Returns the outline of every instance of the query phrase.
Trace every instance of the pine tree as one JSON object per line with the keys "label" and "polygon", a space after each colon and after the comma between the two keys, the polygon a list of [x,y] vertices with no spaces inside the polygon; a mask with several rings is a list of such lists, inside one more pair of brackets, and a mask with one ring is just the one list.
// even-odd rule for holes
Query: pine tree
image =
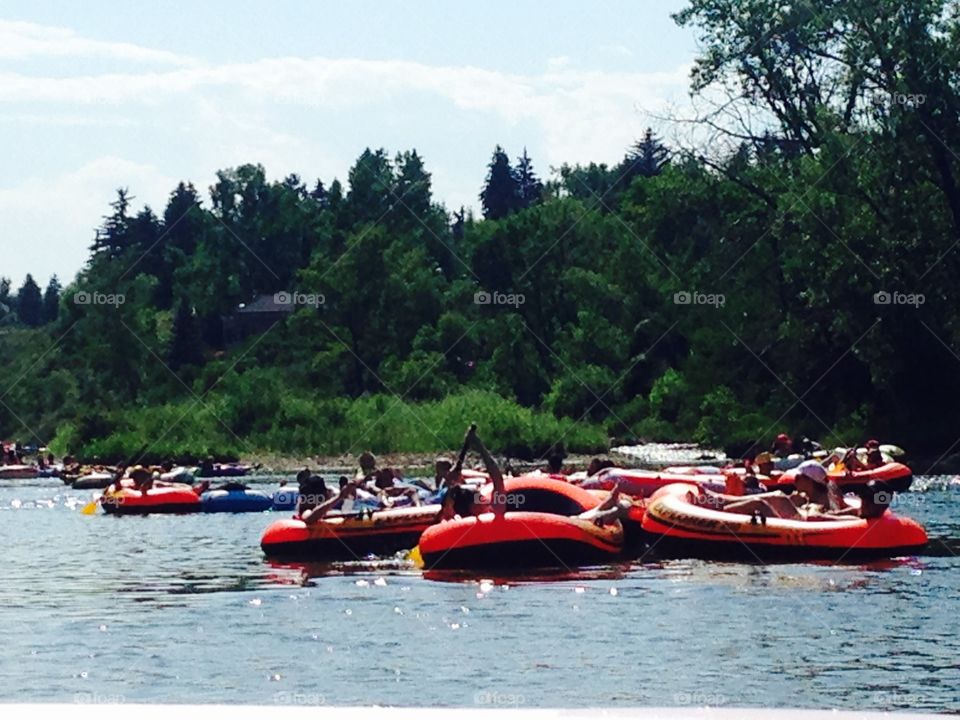
{"label": "pine tree", "polygon": [[451,233],[454,239],[458,241],[462,240],[464,236],[466,214],[464,206],[461,206],[459,211],[454,211],[454,222],[451,227]]}
{"label": "pine tree", "polygon": [[202,212],[200,208],[200,198],[193,184],[180,182],[170,196],[163,213],[162,224],[162,232],[165,237],[165,246],[179,249],[187,256],[193,255],[202,234]]}
{"label": "pine tree", "polygon": [[398,201],[404,216],[410,217],[410,212],[415,216],[422,219],[428,214],[431,208],[431,176],[425,169],[423,161],[414,149],[408,152],[400,153],[396,156],[395,165],[397,169],[396,190]]}
{"label": "pine tree", "polygon": [[315,201],[319,207],[324,208],[328,207],[328,193],[322,181],[318,179],[313,189],[309,192],[309,196]]}
{"label": "pine tree", "polygon": [[23,285],[18,291],[17,300],[17,311],[19,321],[26,326],[33,327],[40,326],[43,322],[43,302],[41,292],[39,287],[30,274],[28,274]]}
{"label": "pine tree", "polygon": [[118,256],[128,245],[129,218],[128,213],[130,203],[134,198],[129,196],[127,188],[118,188],[117,193],[117,199],[110,203],[113,213],[104,217],[104,223],[101,228],[97,230],[94,242],[90,249],[94,255],[103,254],[111,258]]}
{"label": "pine tree", "polygon": [[10,295],[10,290],[11,284],[9,278],[4,277],[0,277],[0,320],[3,319],[13,311],[13,300]]}
{"label": "pine tree", "polygon": [[378,221],[385,216],[394,203],[394,177],[390,161],[383,149],[375,151],[366,148],[349,172],[349,191],[347,195],[347,204],[352,221],[368,223]]}
{"label": "pine tree", "polygon": [[198,322],[191,305],[186,299],[182,299],[178,302],[173,321],[172,338],[168,353],[168,363],[172,370],[177,370],[187,365],[200,366],[203,362],[202,344]]}
{"label": "pine tree", "polygon": [[525,147],[523,153],[518,159],[515,172],[518,188],[519,206],[524,209],[540,202],[543,195],[543,184],[536,175],[533,168],[532,162]]}
{"label": "pine tree", "polygon": [[624,182],[627,186],[635,177],[653,177],[660,174],[663,168],[669,163],[670,151],[653,133],[652,129],[648,127],[642,140],[637,142],[629,149],[621,166]]}
{"label": "pine tree", "polygon": [[49,323],[54,322],[58,319],[61,290],[62,288],[56,275],[52,275],[43,295],[42,306],[42,319],[44,323]]}
{"label": "pine tree", "polygon": [[509,158],[501,146],[497,145],[488,168],[485,186],[480,196],[485,218],[492,219],[500,219],[517,209],[519,205],[519,190],[516,177],[510,165]]}

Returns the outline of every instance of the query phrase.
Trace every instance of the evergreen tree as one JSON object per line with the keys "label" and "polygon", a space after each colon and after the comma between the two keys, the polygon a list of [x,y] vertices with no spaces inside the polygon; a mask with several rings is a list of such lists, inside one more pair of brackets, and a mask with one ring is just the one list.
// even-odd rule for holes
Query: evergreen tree
{"label": "evergreen tree", "polygon": [[104,224],[97,230],[94,242],[90,249],[94,256],[105,255],[109,258],[116,257],[125,250],[129,242],[128,233],[130,220],[128,213],[130,202],[134,199],[126,188],[118,188],[117,197],[109,206],[114,210],[110,215],[104,217]]}
{"label": "evergreen tree", "polygon": [[347,204],[352,222],[370,223],[378,221],[385,216],[394,204],[394,180],[393,171],[385,150],[379,149],[374,152],[367,147],[350,170],[348,175],[350,188],[347,197]]}
{"label": "evergreen tree", "polygon": [[431,176],[425,169],[424,164],[416,150],[397,154],[395,165],[397,169],[396,188],[396,193],[403,216],[409,217],[411,213],[418,218],[424,219],[431,209]]}
{"label": "evergreen tree", "polygon": [[543,195],[543,184],[534,172],[532,162],[525,147],[523,153],[518,159],[515,173],[518,187],[519,206],[524,209],[540,202]]}
{"label": "evergreen tree", "polygon": [[185,299],[181,299],[177,305],[173,321],[172,336],[167,358],[170,369],[177,370],[187,365],[200,366],[203,362],[203,353],[199,325],[191,304]]}
{"label": "evergreen tree", "polygon": [[466,214],[464,206],[461,206],[459,211],[454,211],[454,222],[451,227],[451,232],[454,239],[458,241],[463,239],[465,231],[465,226]]}
{"label": "evergreen tree", "polygon": [[501,146],[497,145],[488,168],[485,186],[480,195],[485,218],[490,219],[501,219],[519,207],[519,189],[516,177],[510,164],[508,156]]}
{"label": "evergreen tree", "polygon": [[643,139],[635,143],[628,151],[621,166],[624,184],[628,185],[635,177],[643,177],[650,178],[660,174],[663,168],[669,163],[670,151],[654,134],[650,127],[645,132]]}
{"label": "evergreen tree", "polygon": [[193,184],[180,182],[170,196],[163,214],[162,223],[166,248],[175,248],[188,257],[193,254],[202,234],[202,213],[200,207],[200,198]]}
{"label": "evergreen tree", "polygon": [[60,298],[62,288],[56,275],[53,275],[48,283],[43,296],[42,307],[42,318],[44,323],[49,323],[54,322],[58,319]]}
{"label": "evergreen tree", "polygon": [[9,278],[4,277],[0,277],[0,320],[4,319],[9,314],[13,311],[13,300],[10,295],[10,290],[11,284]]}
{"label": "evergreen tree", "polygon": [[309,193],[309,197],[316,201],[317,205],[322,208],[326,208],[328,205],[328,192],[323,183],[320,179],[318,179],[313,189]]}
{"label": "evergreen tree", "polygon": [[43,301],[41,292],[39,287],[29,273],[17,294],[17,310],[19,321],[28,327],[37,327],[43,323]]}

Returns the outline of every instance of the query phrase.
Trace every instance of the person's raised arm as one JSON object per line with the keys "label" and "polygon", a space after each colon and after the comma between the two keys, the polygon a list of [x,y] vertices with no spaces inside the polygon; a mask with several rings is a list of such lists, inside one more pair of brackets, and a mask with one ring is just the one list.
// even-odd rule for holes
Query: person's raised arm
{"label": "person's raised arm", "polygon": [[501,514],[505,513],[506,500],[505,483],[499,467],[494,459],[476,433],[475,426],[471,426],[468,436],[474,449],[481,455],[493,486],[493,491],[491,507],[494,513]]}
{"label": "person's raised arm", "polygon": [[317,505],[313,508],[302,513],[300,519],[308,526],[316,523],[321,519],[340,502],[344,499],[350,486],[350,482],[342,487],[337,495]]}

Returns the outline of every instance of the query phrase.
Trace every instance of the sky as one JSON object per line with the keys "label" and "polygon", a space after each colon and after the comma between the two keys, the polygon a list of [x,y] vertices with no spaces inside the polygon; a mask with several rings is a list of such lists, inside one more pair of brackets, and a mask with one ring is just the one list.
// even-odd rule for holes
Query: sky
{"label": "sky", "polygon": [[53,273],[68,283],[85,262],[94,233],[119,187],[129,188],[135,209],[149,204],[159,215],[177,181],[192,181],[204,195],[219,169],[260,162],[272,180],[297,172],[305,181],[341,179],[365,147],[385,147],[390,154],[416,147],[432,175],[435,198],[449,208],[476,207],[493,146],[500,144],[515,158],[526,148],[542,178],[565,162],[617,162],[649,125],[661,131],[662,116],[688,104],[689,71],[697,48],[691,31],[676,26],[669,15],[685,5],[678,0],[502,1],[455,3],[447,1],[259,2],[210,0],[206,2],[0,2],[0,273],[19,287],[28,271],[43,285]]}

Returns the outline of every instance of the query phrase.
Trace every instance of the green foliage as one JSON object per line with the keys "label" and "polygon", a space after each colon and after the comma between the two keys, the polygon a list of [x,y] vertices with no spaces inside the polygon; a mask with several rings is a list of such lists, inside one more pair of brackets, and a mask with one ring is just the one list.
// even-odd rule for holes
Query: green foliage
{"label": "green foliage", "polygon": [[[711,444],[763,442],[785,427],[831,444],[853,443],[868,429],[919,451],[941,452],[954,444],[960,401],[958,292],[960,223],[960,21],[944,0],[785,4],[774,0],[692,0],[676,19],[696,31],[703,47],[691,77],[695,92],[720,87],[732,95],[708,121],[711,134],[737,127],[733,151],[720,153],[713,144],[679,153],[648,131],[620,162],[562,166],[552,181],[541,183],[525,150],[515,165],[498,145],[482,188],[483,221],[462,209],[451,216],[434,198],[426,161],[414,150],[365,149],[349,172],[348,183],[270,179],[259,164],[220,170],[206,209],[192,184],[178,183],[161,214],[131,208],[134,197],[121,188],[97,235],[87,266],[61,294],[52,279],[45,302],[32,279],[15,297],[0,279],[0,376],[11,379],[0,404],[0,436],[25,436],[89,455],[122,456],[149,441],[157,454],[206,456],[263,451],[448,450],[457,446],[467,423],[475,419],[492,446],[530,456],[561,442],[569,449],[599,450],[613,438],[695,439]],[[222,321],[244,303],[281,292],[308,299],[241,338],[226,338]],[[882,302],[897,294],[923,301]]]}
{"label": "green foliage", "polygon": [[40,288],[29,273],[17,294],[17,301],[16,305],[18,318],[21,323],[29,327],[36,327],[43,324],[43,301]]}

